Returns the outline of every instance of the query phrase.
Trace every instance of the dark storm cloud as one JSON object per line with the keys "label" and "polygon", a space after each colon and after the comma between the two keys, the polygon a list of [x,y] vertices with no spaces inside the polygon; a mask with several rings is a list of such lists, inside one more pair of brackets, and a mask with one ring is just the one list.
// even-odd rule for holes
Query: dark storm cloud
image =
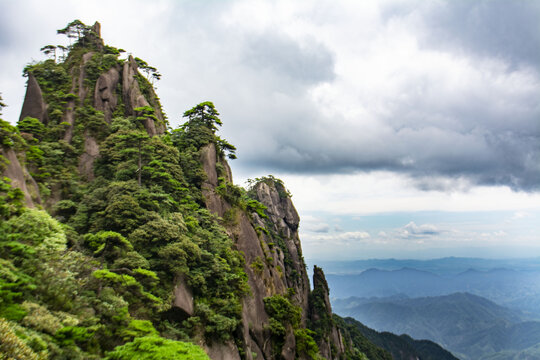
{"label": "dark storm cloud", "polygon": [[[20,71],[42,45],[58,42],[55,30],[83,13],[91,20],[102,21],[102,34],[107,43],[125,48],[160,69],[164,77],[156,86],[174,128],[181,120],[181,114],[195,104],[207,100],[213,101],[222,115],[222,136],[238,147],[235,169],[250,176],[275,172],[320,174],[364,172],[386,170],[410,176],[420,189],[460,189],[468,184],[509,185],[515,189],[540,190],[540,60],[539,1],[401,1],[385,7],[380,18],[370,18],[371,14],[344,10],[351,3],[327,4],[328,10],[316,21],[309,17],[317,6],[307,2],[294,3],[298,11],[291,16],[311,26],[309,32],[287,31],[287,21],[274,12],[266,26],[251,20],[262,12],[260,5],[274,6],[276,2],[157,2],[150,5],[143,1],[104,2],[51,1],[49,13],[41,12],[42,1],[0,1],[0,44],[4,83],[20,84],[18,90],[0,89],[12,115],[4,118],[17,119],[24,90]],[[420,51],[443,53],[430,62],[415,54],[402,60],[407,66],[397,66],[391,77],[367,80],[354,74],[358,68],[367,77],[378,72],[394,54],[390,51],[387,58],[370,58],[403,33],[413,34]],[[321,87],[330,89],[328,98],[315,98],[312,93]],[[350,115],[345,108],[363,108],[358,114]],[[393,21],[402,27],[392,34]],[[101,11],[109,5],[118,11]],[[119,20],[116,12],[124,13]]]}
{"label": "dark storm cloud", "polygon": [[[296,173],[352,173],[360,171],[387,170],[411,176],[419,188],[426,190],[455,190],[468,184],[507,185],[514,189],[535,190],[540,189],[540,114],[537,109],[526,119],[507,118],[507,126],[499,129],[487,126],[481,127],[475,117],[487,116],[480,111],[463,120],[474,123],[474,129],[459,131],[432,126],[392,128],[369,137],[362,133],[362,127],[346,127],[338,121],[332,122],[308,110],[304,113],[276,123],[283,131],[273,131],[275,142],[271,150],[251,152],[247,157],[252,166]],[[421,122],[410,119],[411,124]],[[299,118],[306,119],[299,122]]]}
{"label": "dark storm cloud", "polygon": [[[401,17],[404,22],[414,11],[420,26],[416,29],[421,51],[437,51],[465,59],[462,65],[467,71],[462,79],[444,78],[444,74],[411,75],[395,93],[370,93],[384,104],[384,112],[377,115],[376,125],[365,125],[365,119],[359,117],[352,123],[335,113],[331,117],[318,111],[318,104],[307,97],[289,94],[294,101],[277,102],[265,112],[258,116],[261,121],[275,126],[264,133],[273,140],[249,153],[244,158],[251,167],[296,173],[348,173],[386,170],[409,175],[418,187],[425,190],[451,190],[470,185],[505,185],[517,190],[540,191],[540,59],[539,2],[499,1],[459,1],[443,2],[428,7],[425,2],[404,4],[401,8],[386,9],[382,22]],[[248,63],[262,68],[270,67],[277,73],[286,74],[305,86],[304,78],[332,82],[332,76],[313,76],[318,68],[331,69],[328,55],[318,58],[304,55],[299,44],[271,37],[249,42]]]}
{"label": "dark storm cloud", "polygon": [[383,8],[382,14],[385,21],[402,18],[417,16],[425,31],[419,38],[425,46],[440,48],[451,48],[467,52],[504,58],[516,63],[527,62],[536,66],[540,63],[540,26],[538,20],[540,16],[540,2],[536,1],[494,0],[453,0],[439,2],[407,1],[392,3]]}
{"label": "dark storm cloud", "polygon": [[462,0],[445,2],[445,6],[433,7],[433,11],[427,13],[424,18],[430,31],[425,35],[430,46],[451,46],[464,49],[464,51],[505,58],[517,63],[525,61],[535,66],[540,65],[540,1],[488,0],[476,1]]}

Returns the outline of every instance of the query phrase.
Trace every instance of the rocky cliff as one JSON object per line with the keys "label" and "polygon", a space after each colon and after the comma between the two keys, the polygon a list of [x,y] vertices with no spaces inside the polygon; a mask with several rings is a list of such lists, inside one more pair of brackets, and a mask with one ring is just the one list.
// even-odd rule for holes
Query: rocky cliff
{"label": "rocky cliff", "polygon": [[[8,184],[0,178],[0,220],[0,244],[0,260],[9,273],[0,273],[0,290],[6,280],[17,293],[0,292],[0,312],[25,339],[28,350],[55,358],[94,359],[127,351],[133,347],[159,350],[161,346],[184,348],[186,341],[200,345],[212,359],[362,359],[366,358],[333,319],[328,286],[321,269],[315,266],[311,291],[299,237],[300,217],[283,182],[271,176],[255,179],[246,190],[235,185],[225,154],[233,158],[235,148],[215,134],[222,121],[212,102],[201,103],[185,113],[186,123],[173,131],[166,131],[166,119],[151,82],[138,70],[156,71],[142,60],[132,56],[121,58],[122,50],[103,44],[99,22],[90,27],[76,20],[58,32],[78,39],[65,57],[26,66],[27,91],[17,128],[2,121],[0,172],[12,181]],[[55,219],[41,212],[26,211],[11,188],[19,188],[26,207],[44,207]],[[59,252],[36,250],[32,247],[55,240]],[[22,234],[26,220],[33,235]],[[39,221],[27,220],[24,216],[39,217]],[[39,261],[31,263],[37,252]]]}
{"label": "rocky cliff", "polygon": [[[309,312],[310,286],[298,233],[300,218],[283,183],[278,179],[271,177],[256,180],[249,191],[250,196],[265,207],[263,214],[252,211],[241,211],[227,200],[227,195],[221,191],[228,186],[232,186],[232,177],[226,160],[218,154],[214,144],[209,144],[201,150],[201,159],[206,175],[206,180],[202,186],[205,203],[209,210],[222,218],[226,218],[225,225],[230,236],[234,239],[237,249],[242,252],[245,260],[245,268],[251,293],[243,299],[242,322],[243,341],[246,347],[246,359],[269,359],[280,357],[293,360],[298,355],[293,325],[288,327],[282,339],[272,339],[272,333],[269,328],[270,317],[265,306],[265,299],[277,295],[286,296],[291,303],[299,308],[301,312],[300,322],[296,328],[305,328],[312,320],[312,316],[319,316],[316,311]],[[343,344],[337,343],[334,347],[338,349],[332,357],[326,337],[323,344],[328,358],[337,358],[343,349]],[[324,312],[321,316],[331,316],[330,302],[325,309],[316,309]],[[340,332],[334,327],[337,340]],[[281,341],[278,346],[274,343]]]}
{"label": "rocky cliff", "polygon": [[[55,138],[62,141],[62,146],[76,155],[76,168],[70,168],[71,176],[89,180],[94,180],[94,163],[100,155],[100,143],[108,125],[110,125],[114,117],[134,116],[143,124],[149,136],[161,135],[165,132],[166,120],[152,85],[138,70],[138,64],[131,55],[125,61],[119,58],[120,53],[118,49],[104,45],[100,35],[101,27],[97,22],[91,27],[86,28],[86,42],[79,41],[61,64],[51,60],[26,67],[27,87],[19,122],[23,122],[27,118],[37,119],[49,128],[55,128]],[[46,207],[51,209],[52,205],[62,199],[62,189],[67,184],[61,179],[51,179],[48,185],[50,192],[47,196]],[[36,198],[35,190],[24,185],[18,176],[14,185],[22,189],[29,204],[32,197]],[[15,171],[16,163],[14,167],[4,171]],[[27,174],[27,183],[32,181]]]}
{"label": "rocky cliff", "polygon": [[[215,359],[237,359],[312,358],[317,347],[307,329],[316,316],[329,317],[330,308],[318,309],[329,314],[318,314],[310,309],[310,286],[298,233],[300,218],[283,183],[272,177],[260,179],[247,191],[234,185],[221,140],[216,142],[214,125],[205,121],[206,106],[190,127],[192,133],[172,133],[179,149],[185,148],[187,153],[179,157],[180,165],[187,168],[170,168],[157,174],[153,167],[165,165],[149,158],[148,152],[164,151],[160,140],[151,140],[165,134],[166,120],[152,85],[139,71],[139,65],[146,66],[143,60],[131,56],[120,60],[120,51],[103,44],[99,22],[90,27],[74,21],[71,25],[80,38],[63,61],[49,60],[26,67],[27,90],[18,126],[22,134],[26,131],[27,151],[4,147],[1,153],[7,164],[1,172],[12,180],[11,185],[22,190],[27,207],[40,205],[42,196],[44,207],[79,231],[92,231],[98,219],[90,208],[97,206],[88,202],[89,193],[80,191],[81,187],[104,189],[101,184],[107,177],[123,181],[124,187],[131,186],[128,179],[137,179],[140,188],[154,176],[176,176],[175,185],[180,192],[182,186],[190,186],[193,195],[185,194],[172,201],[180,201],[182,196],[193,197],[216,218],[242,259],[248,290],[239,300],[239,322],[233,334],[219,334],[220,341],[194,333],[194,339]],[[187,269],[195,265],[188,265],[186,270],[170,274],[170,310],[163,315],[169,322],[201,317],[201,291],[194,286],[194,278]],[[124,226],[110,223],[103,228],[124,233],[137,249],[138,230],[133,233]],[[340,351],[332,353],[326,336],[320,344],[328,358],[337,358]],[[38,159],[25,160],[32,146],[37,149]],[[171,224],[181,233],[167,235],[173,238],[181,235],[183,225]],[[140,230],[154,221],[139,219]],[[95,220],[81,224],[79,219],[83,214]],[[34,174],[40,184],[41,194],[36,183],[30,173]],[[111,203],[98,216],[106,216]],[[128,198],[123,195],[123,201],[116,206],[123,207]],[[140,248],[139,253],[153,253]],[[117,162],[116,171],[109,166]],[[115,201],[109,197],[104,205]],[[342,343],[333,347],[341,350]]]}

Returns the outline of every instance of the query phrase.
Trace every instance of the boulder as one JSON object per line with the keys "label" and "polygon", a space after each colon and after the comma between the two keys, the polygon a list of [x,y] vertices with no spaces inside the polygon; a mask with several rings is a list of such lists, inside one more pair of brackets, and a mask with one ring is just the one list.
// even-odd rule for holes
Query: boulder
{"label": "boulder", "polygon": [[178,278],[175,282],[176,284],[174,290],[173,289],[174,297],[173,306],[178,308],[184,311],[188,316],[193,316],[194,312],[193,294],[191,290],[188,286],[184,278]]}

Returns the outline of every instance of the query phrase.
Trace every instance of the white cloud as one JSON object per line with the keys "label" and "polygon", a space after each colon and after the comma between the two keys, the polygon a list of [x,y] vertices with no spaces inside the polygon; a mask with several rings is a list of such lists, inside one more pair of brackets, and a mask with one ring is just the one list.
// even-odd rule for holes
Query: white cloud
{"label": "white cloud", "polygon": [[436,236],[440,235],[441,231],[435,225],[429,224],[416,225],[412,220],[406,225],[402,228],[398,230],[399,236],[406,239],[411,238],[429,237]]}
{"label": "white cloud", "polygon": [[282,178],[293,195],[293,201],[301,213],[312,213],[316,211],[325,211],[337,214],[362,215],[393,212],[422,211],[451,211],[455,212],[478,211],[526,211],[540,209],[540,194],[536,193],[515,192],[506,187],[487,186],[470,188],[466,191],[444,191],[434,190],[424,191],[411,184],[411,180],[407,177],[388,172],[376,172],[368,174],[362,173],[350,175],[303,175],[275,174]]}
{"label": "white cloud", "polygon": [[353,244],[364,241],[367,239],[371,238],[370,233],[363,231],[354,231],[350,232],[347,232],[331,234],[308,234],[310,233],[303,234],[303,241],[310,244],[332,244],[332,246],[339,245],[344,245]]}
{"label": "white cloud", "polygon": [[530,217],[534,216],[532,214],[524,211],[517,211],[519,212],[515,212],[513,216],[512,215],[511,220],[516,220]]}

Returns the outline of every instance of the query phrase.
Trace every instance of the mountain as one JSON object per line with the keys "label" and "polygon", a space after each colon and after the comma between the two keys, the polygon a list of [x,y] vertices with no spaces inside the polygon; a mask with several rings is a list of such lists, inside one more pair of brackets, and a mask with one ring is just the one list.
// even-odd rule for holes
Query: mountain
{"label": "mountain", "polygon": [[369,359],[389,359],[389,354],[356,333],[352,342],[346,327],[332,314],[328,284],[321,268],[315,267],[311,289],[298,233],[299,217],[283,181],[270,176],[254,179],[247,189],[234,185],[227,159],[235,159],[235,147],[216,134],[222,123],[212,102],[203,102],[184,112],[185,124],[171,130],[152,83],[161,77],[155,68],[135,56],[122,57],[124,50],[103,44],[99,22],[89,27],[77,19],[58,31],[74,41],[68,47],[48,45],[41,49],[51,58],[25,66],[27,90],[17,126],[0,119],[0,357],[23,359],[231,359],[365,359],[364,347],[370,351]]}
{"label": "mountain", "polygon": [[532,269],[524,270],[518,270],[502,268],[494,268],[487,270],[468,269],[461,272],[454,272],[443,275],[427,271],[408,268],[403,268],[395,270],[383,270],[372,268],[357,274],[328,274],[327,278],[336,298],[359,297],[386,297],[403,294],[409,297],[440,296],[460,292],[468,292],[488,299],[497,303],[526,313],[531,320],[540,319],[540,271]]}
{"label": "mountain", "polygon": [[[356,346],[367,354],[369,358],[377,356],[376,349],[370,349],[374,344],[384,349],[390,353],[393,360],[414,360],[418,359],[427,360],[455,360],[457,358],[437,344],[427,340],[415,340],[407,335],[398,336],[388,332],[378,332],[367,327],[358,321],[350,317],[342,319],[338,317],[337,320],[340,325],[346,329],[350,337],[350,341],[355,342]],[[368,343],[364,345],[365,339],[369,340],[372,344]]]}
{"label": "mountain", "polygon": [[372,268],[380,270],[398,270],[404,268],[410,268],[433,273],[441,276],[450,275],[455,275],[471,269],[482,271],[487,271],[498,268],[503,269],[510,269],[520,271],[540,271],[540,258],[493,259],[475,258],[447,257],[443,258],[425,260],[407,259],[372,259],[348,261],[317,261],[317,263],[326,269],[327,274],[358,274],[364,271]]}
{"label": "mountain", "polygon": [[409,295],[420,296],[425,296],[444,291],[447,285],[441,276],[425,271],[408,268],[404,268],[397,270],[380,270],[375,268],[366,270],[360,274],[342,275],[337,275],[329,274],[327,277],[333,291],[333,296],[340,298],[352,296],[364,297],[367,296],[377,296],[381,297],[390,296],[401,293]]}
{"label": "mountain", "polygon": [[399,334],[406,333],[415,338],[432,340],[453,352],[463,359],[488,359],[495,354],[502,359],[512,359],[522,352],[527,352],[536,356],[540,355],[534,348],[540,344],[540,322],[522,320],[523,315],[494,303],[484,298],[465,293],[458,293],[439,297],[409,298],[402,296],[396,296],[389,298],[354,298],[335,300],[333,304],[336,312],[342,315],[353,317],[363,323],[380,331],[388,331]]}

